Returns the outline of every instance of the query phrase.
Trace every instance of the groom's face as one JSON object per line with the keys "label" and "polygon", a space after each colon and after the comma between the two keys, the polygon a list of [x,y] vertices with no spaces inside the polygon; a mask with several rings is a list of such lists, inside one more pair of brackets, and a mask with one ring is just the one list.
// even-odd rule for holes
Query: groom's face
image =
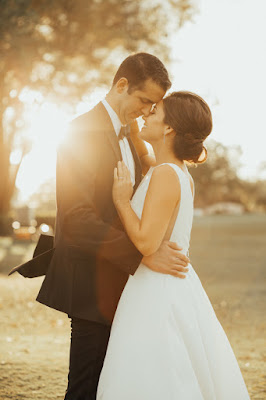
{"label": "groom's face", "polygon": [[150,112],[152,105],[159,102],[163,97],[165,95],[165,91],[156,83],[151,79],[149,79],[142,83],[141,86],[135,89],[134,88],[129,91],[129,87],[128,82],[126,78],[122,78],[118,81],[118,85],[117,87],[119,95],[119,117],[122,124],[128,124],[137,118],[141,116],[148,116]]}

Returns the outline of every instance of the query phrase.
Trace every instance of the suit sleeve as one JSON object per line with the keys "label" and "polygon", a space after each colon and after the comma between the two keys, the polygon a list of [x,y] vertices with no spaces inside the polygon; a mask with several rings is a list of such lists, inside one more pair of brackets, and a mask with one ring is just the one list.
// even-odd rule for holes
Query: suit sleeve
{"label": "suit sleeve", "polygon": [[115,267],[117,267],[129,274],[134,274],[142,258],[141,254],[132,243],[124,231],[116,229],[109,224],[103,221],[100,215],[97,215],[95,204],[95,188],[97,173],[97,166],[100,159],[100,152],[99,141],[96,135],[90,134],[89,141],[84,142],[84,140],[79,138],[79,132],[58,151],[57,160],[57,197],[58,217],[62,228],[62,232],[65,242],[74,249],[87,254],[98,257],[103,258]]}

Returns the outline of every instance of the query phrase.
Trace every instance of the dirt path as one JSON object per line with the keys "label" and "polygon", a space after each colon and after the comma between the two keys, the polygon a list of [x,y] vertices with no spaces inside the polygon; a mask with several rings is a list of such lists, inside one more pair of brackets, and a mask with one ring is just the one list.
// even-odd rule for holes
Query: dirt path
{"label": "dirt path", "polygon": [[[191,253],[192,264],[197,271],[215,309],[216,313],[226,332],[236,355],[252,400],[266,399],[266,342],[265,338],[266,326],[265,316],[266,292],[266,216],[252,217],[246,217],[229,219],[225,217],[207,218],[195,221],[192,238]],[[49,309],[34,301],[43,278],[27,280],[16,274],[8,278],[5,274],[0,275],[0,400],[12,399],[38,400],[63,399],[67,378],[69,342],[69,319],[63,314]]]}

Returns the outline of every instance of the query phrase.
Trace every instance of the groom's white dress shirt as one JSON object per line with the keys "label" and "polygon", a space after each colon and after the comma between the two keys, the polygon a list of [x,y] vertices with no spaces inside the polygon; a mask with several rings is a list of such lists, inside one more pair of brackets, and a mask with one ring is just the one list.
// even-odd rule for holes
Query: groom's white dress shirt
{"label": "groom's white dress shirt", "polygon": [[[128,140],[125,136],[122,140],[119,140],[119,144],[122,156],[122,158],[130,172],[131,179],[133,187],[135,184],[135,165],[133,156],[129,145]],[[112,122],[115,131],[117,136],[119,135],[122,125],[120,120],[117,114],[116,113],[109,104],[105,98],[102,102],[108,113]]]}

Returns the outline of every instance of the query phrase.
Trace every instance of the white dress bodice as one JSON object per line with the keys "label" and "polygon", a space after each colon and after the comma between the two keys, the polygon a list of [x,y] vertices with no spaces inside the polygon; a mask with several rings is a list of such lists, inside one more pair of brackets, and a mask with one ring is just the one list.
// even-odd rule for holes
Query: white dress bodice
{"label": "white dress bodice", "polygon": [[[190,239],[192,225],[193,219],[193,195],[191,189],[190,181],[188,172],[186,173],[179,167],[175,164],[167,163],[167,165],[171,166],[176,172],[178,176],[181,188],[181,193],[180,204],[178,213],[178,217],[175,222],[170,239],[172,241],[177,243],[182,249],[182,253],[188,254]],[[137,190],[134,195],[131,201],[131,205],[138,218],[141,219],[143,208],[151,177],[154,169],[159,167],[152,167],[143,179]]]}

